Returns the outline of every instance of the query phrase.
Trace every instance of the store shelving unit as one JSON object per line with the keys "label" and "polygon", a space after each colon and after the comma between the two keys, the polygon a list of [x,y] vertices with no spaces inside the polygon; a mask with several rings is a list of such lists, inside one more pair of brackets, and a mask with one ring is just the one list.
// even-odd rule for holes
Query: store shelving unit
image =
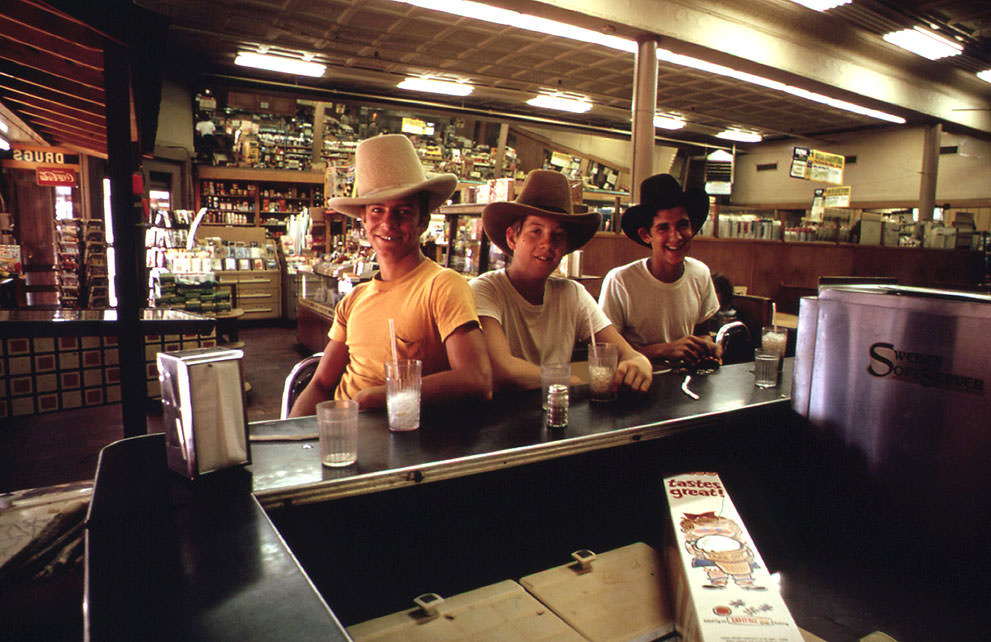
{"label": "store shelving unit", "polygon": [[203,223],[213,225],[225,225],[266,228],[270,236],[277,236],[286,229],[286,220],[290,215],[297,214],[307,207],[323,205],[323,173],[309,172],[199,166],[195,205],[208,208]]}
{"label": "store shelving unit", "polygon": [[55,271],[59,306],[68,309],[78,309],[82,306],[81,293],[81,269],[82,265],[81,244],[83,229],[83,219],[58,219],[55,228],[55,254],[56,262]]}

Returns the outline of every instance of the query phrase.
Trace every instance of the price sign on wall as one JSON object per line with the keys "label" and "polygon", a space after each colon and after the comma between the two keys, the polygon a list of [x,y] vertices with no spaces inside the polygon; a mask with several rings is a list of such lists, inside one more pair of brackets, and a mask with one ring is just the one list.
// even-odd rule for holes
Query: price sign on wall
{"label": "price sign on wall", "polygon": [[790,170],[791,177],[807,180],[819,181],[839,185],[843,184],[843,174],[845,163],[845,157],[839,154],[835,154],[818,150],[800,147],[794,147],[793,152],[793,157]]}

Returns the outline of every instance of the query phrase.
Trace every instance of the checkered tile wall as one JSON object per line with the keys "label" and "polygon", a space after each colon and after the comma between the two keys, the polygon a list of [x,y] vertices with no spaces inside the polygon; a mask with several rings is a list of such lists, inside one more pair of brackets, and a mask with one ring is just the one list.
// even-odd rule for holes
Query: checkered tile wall
{"label": "checkered tile wall", "polygon": [[[119,402],[121,398],[120,379],[120,353],[115,336],[49,337],[0,339],[0,418],[46,413],[75,408]],[[216,346],[215,332],[206,335],[190,334],[147,335],[145,339],[145,369],[148,397],[160,398],[156,358],[157,352]]]}

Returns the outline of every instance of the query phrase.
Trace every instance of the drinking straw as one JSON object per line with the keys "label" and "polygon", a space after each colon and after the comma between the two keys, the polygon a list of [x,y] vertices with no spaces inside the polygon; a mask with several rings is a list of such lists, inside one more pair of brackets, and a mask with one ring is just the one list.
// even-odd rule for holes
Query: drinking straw
{"label": "drinking straw", "polygon": [[771,325],[773,325],[777,322],[775,320],[776,318],[776,302],[772,301],[772,308]]}
{"label": "drinking straw", "polygon": [[588,318],[590,337],[590,342],[593,359],[597,359],[597,354],[595,344],[594,326],[593,325],[591,312],[588,313]]}
{"label": "drinking straw", "polygon": [[389,318],[388,321],[389,328],[391,341],[391,348],[393,360],[394,364],[398,364],[397,339],[396,339],[394,318]]}

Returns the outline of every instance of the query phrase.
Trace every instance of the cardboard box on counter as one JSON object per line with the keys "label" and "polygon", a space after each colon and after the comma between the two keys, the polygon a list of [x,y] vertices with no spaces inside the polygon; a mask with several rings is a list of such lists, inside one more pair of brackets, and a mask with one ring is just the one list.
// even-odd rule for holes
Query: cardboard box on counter
{"label": "cardboard box on counter", "polygon": [[664,482],[668,508],[668,542],[664,553],[674,603],[676,630],[684,642],[802,642],[803,638],[718,475],[714,473],[699,472],[666,477]]}

